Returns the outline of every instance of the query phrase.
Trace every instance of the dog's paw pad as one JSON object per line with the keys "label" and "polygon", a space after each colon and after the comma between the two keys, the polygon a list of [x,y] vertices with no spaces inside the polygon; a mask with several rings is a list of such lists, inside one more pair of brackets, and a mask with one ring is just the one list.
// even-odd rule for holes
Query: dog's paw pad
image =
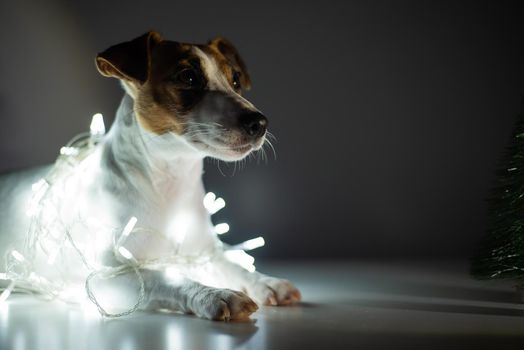
{"label": "dog's paw pad", "polygon": [[286,280],[270,277],[264,277],[258,281],[256,286],[252,290],[253,295],[254,293],[255,298],[260,304],[272,306],[279,305],[290,305],[299,302],[301,299],[301,293],[292,283]]}
{"label": "dog's paw pad", "polygon": [[201,304],[196,308],[201,310],[200,312],[196,312],[197,315],[206,318],[219,321],[242,320],[248,319],[250,315],[258,309],[258,305],[244,293],[226,289],[220,289],[210,288],[202,292]]}
{"label": "dog's paw pad", "polygon": [[217,303],[216,307],[212,307],[209,313],[210,318],[214,320],[223,321],[228,321],[231,319],[231,315],[230,310],[226,302],[225,302],[221,300]]}
{"label": "dog's paw pad", "polygon": [[301,294],[300,291],[293,286],[292,289],[288,289],[285,293],[283,297],[284,298],[280,298],[279,305],[287,305],[294,304],[300,302],[301,298]]}

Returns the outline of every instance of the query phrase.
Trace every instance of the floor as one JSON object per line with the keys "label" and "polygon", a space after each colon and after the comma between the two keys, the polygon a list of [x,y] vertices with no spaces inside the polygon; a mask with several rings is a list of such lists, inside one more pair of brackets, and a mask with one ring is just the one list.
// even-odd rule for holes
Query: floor
{"label": "floor", "polygon": [[255,313],[251,322],[237,323],[219,323],[176,314],[137,313],[125,319],[103,320],[97,316],[58,302],[45,302],[23,295],[13,295],[0,309],[0,349],[40,349],[45,350],[60,349],[113,349],[117,350],[154,349],[214,350],[237,349],[437,349],[524,349],[524,306],[510,283],[498,284],[470,280],[467,274],[467,264],[463,262],[397,262],[393,263],[367,262],[296,262],[288,263],[257,264],[260,270],[292,279],[302,291],[305,302],[295,307],[266,307]]}

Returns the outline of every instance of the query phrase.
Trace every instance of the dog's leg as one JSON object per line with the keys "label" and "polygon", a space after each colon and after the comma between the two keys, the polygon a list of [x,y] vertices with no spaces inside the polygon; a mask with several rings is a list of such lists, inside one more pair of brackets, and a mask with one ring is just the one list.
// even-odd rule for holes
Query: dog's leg
{"label": "dog's leg", "polygon": [[301,300],[301,293],[291,282],[287,280],[269,276],[258,272],[250,272],[238,265],[224,258],[216,261],[216,273],[222,275],[224,280],[229,282],[227,287],[244,291],[260,305],[288,305],[296,303]]}
{"label": "dog's leg", "polygon": [[[208,287],[182,276],[166,278],[164,272],[153,270],[141,269],[140,273],[143,279],[145,295],[140,309],[151,310],[165,309],[193,314],[206,319],[225,321],[246,319],[259,307],[246,294],[233,290]],[[136,292],[140,287],[135,272],[129,272],[96,285],[93,291],[102,306],[109,304],[117,308],[129,307],[136,298]]]}

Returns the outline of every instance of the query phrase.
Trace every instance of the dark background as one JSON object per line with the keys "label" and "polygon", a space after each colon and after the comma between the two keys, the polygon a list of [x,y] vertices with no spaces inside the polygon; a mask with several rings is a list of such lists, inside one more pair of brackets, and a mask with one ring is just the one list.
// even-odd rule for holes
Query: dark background
{"label": "dark background", "polygon": [[255,86],[248,96],[270,119],[270,129],[277,137],[277,159],[264,163],[249,162],[242,172],[222,164],[223,177],[213,162],[207,162],[206,185],[228,201],[228,206],[215,219],[216,223],[227,219],[233,228],[225,239],[233,243],[262,234],[268,244],[254,255],[273,258],[430,257],[468,256],[485,230],[486,202],[497,161],[503,151],[524,94],[524,6],[517,2],[495,1],[347,1],[284,2],[280,1],[35,1],[2,1],[0,12],[0,172],[53,162],[60,146],[77,133],[88,130],[91,114],[102,112],[109,123],[123,93],[116,81],[99,76],[92,61],[96,53],[114,44],[137,36],[150,29],[157,29],[168,39],[201,43],[219,34],[228,38],[237,46],[247,63]]}

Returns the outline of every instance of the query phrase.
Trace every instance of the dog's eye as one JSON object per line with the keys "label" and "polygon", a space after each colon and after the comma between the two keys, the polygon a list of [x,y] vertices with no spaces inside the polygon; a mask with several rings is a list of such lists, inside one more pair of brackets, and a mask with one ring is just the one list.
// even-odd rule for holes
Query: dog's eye
{"label": "dog's eye", "polygon": [[237,71],[235,71],[233,72],[232,81],[233,87],[237,90],[239,90],[241,87],[240,76],[241,78],[241,73]]}
{"label": "dog's eye", "polygon": [[175,77],[176,82],[180,83],[189,88],[197,88],[201,86],[202,82],[200,76],[195,70],[191,68],[186,68],[188,69],[184,69],[176,74]]}

